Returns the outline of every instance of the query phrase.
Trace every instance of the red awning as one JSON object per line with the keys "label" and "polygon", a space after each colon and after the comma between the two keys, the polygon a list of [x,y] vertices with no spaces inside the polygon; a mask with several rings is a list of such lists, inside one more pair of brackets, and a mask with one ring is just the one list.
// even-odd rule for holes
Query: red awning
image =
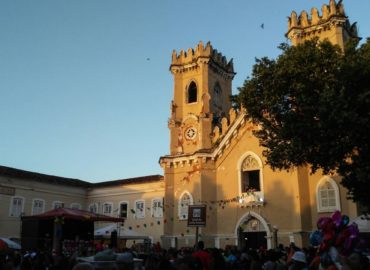
{"label": "red awning", "polygon": [[41,214],[28,216],[23,216],[21,220],[26,219],[28,220],[33,219],[53,219],[57,217],[62,217],[65,219],[70,219],[88,221],[99,221],[120,222],[124,222],[124,218],[120,218],[103,215],[94,213],[87,211],[75,209],[67,208],[58,208]]}

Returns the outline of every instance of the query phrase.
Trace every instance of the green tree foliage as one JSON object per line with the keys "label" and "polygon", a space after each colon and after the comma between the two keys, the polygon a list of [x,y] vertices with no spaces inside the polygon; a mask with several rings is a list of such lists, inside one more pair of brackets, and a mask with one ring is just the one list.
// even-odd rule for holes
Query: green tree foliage
{"label": "green tree foliage", "polygon": [[288,169],[294,166],[310,165],[312,173],[321,168],[325,173],[336,172],[343,176],[342,183],[349,191],[349,197],[370,208],[370,38],[359,47],[357,42],[350,42],[343,53],[338,46],[316,40],[309,41],[297,46],[281,45],[282,54],[275,59],[262,58],[256,60],[251,77],[247,79],[239,90],[237,101],[243,105],[254,122],[262,127],[254,133],[259,139],[261,145],[265,148],[264,153],[270,166],[275,169]]}

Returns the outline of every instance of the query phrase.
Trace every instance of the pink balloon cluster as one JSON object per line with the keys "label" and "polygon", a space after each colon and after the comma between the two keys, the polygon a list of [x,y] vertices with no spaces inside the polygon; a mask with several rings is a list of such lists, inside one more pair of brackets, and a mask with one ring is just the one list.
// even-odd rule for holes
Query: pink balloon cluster
{"label": "pink balloon cluster", "polygon": [[341,215],[341,211],[336,211],[329,217],[324,217],[320,218],[317,222],[317,227],[322,238],[322,240],[319,246],[319,252],[322,253],[327,252],[331,247],[335,247],[340,255],[348,256],[353,250],[356,244],[359,239],[359,231],[358,227],[356,223],[349,225],[349,217],[345,215]]}

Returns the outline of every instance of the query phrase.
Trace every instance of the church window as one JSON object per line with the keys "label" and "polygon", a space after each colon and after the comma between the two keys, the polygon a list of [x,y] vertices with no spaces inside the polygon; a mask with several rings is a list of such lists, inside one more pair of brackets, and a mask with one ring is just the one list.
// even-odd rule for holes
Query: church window
{"label": "church window", "polygon": [[10,209],[10,213],[9,213],[11,217],[20,217],[23,212],[24,206],[24,198],[20,197],[12,197],[11,202]]}
{"label": "church window", "polygon": [[263,165],[261,160],[258,155],[250,151],[248,151],[241,156],[238,162],[237,166],[239,173],[239,196],[241,197],[239,201],[241,203],[264,204],[264,198],[263,175]]}
{"label": "church window", "polygon": [[317,198],[317,204],[318,212],[331,212],[336,210],[340,210],[339,193],[339,189],[337,184],[332,178],[328,177],[323,177],[319,182],[317,186],[317,190],[316,194]]}
{"label": "church window", "polygon": [[32,205],[32,214],[35,215],[40,214],[44,212],[45,201],[41,199],[34,199]]}
{"label": "church window", "polygon": [[187,95],[187,99],[188,103],[192,103],[197,102],[197,97],[198,93],[196,84],[194,83],[196,82],[191,82],[188,88]]}
{"label": "church window", "polygon": [[248,192],[261,191],[260,174],[260,167],[258,162],[252,155],[248,155],[244,160],[242,164],[242,179],[241,187],[242,193]]}
{"label": "church window", "polygon": [[187,220],[188,218],[188,212],[189,204],[190,206],[193,202],[193,200],[191,194],[187,192],[185,192],[180,196],[178,208],[179,219],[182,220]]}

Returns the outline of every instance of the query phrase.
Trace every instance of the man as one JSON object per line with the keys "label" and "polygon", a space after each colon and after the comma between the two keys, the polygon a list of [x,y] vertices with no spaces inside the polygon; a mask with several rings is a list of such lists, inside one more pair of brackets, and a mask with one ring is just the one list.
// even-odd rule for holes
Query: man
{"label": "man", "polygon": [[198,258],[201,262],[204,270],[209,270],[211,261],[211,258],[208,252],[204,251],[204,243],[203,241],[199,241],[197,244],[197,251],[195,251],[192,255],[193,257]]}

